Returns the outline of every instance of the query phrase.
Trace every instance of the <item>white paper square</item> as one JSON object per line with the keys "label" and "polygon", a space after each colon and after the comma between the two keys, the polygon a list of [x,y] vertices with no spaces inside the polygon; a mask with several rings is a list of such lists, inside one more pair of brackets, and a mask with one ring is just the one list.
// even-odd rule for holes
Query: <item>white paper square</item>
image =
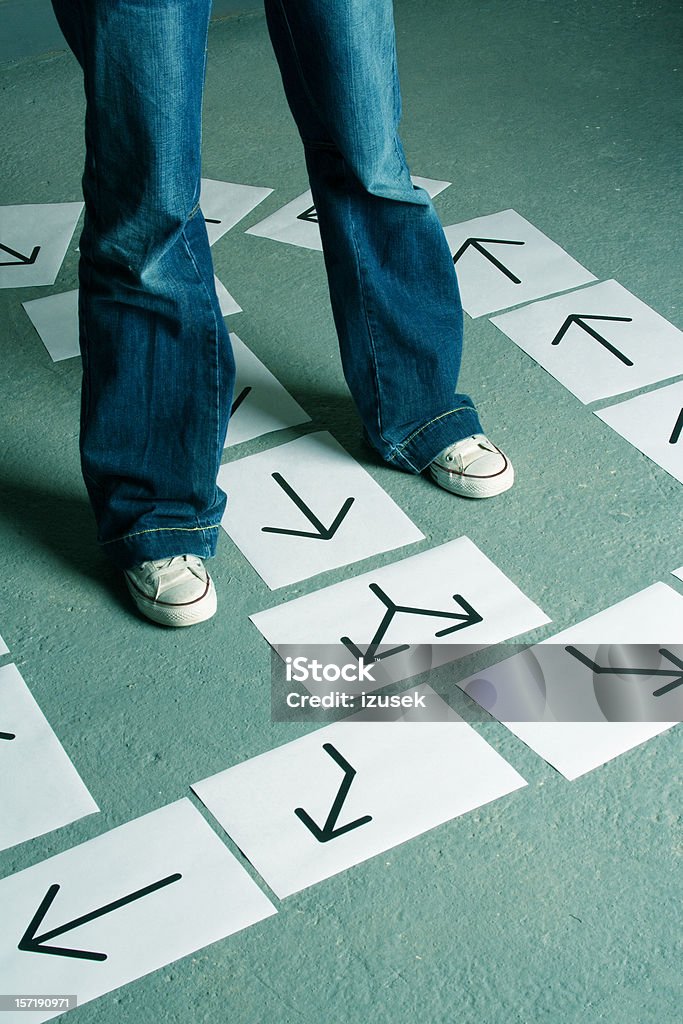
{"label": "white paper square", "polygon": [[[3,909],[3,926],[0,938],[0,990],[7,993],[76,993],[80,1005],[276,913],[274,907],[187,798],[127,823],[83,844],[0,881],[0,903]],[[19,950],[18,944],[52,886],[60,887],[37,929],[37,937],[159,883],[159,887],[122,906],[51,939],[43,945],[106,955],[103,961]],[[60,1013],[16,1011],[2,1016],[10,1024],[51,1019]]]}
{"label": "white paper square", "polygon": [[[430,615],[397,612],[380,638],[385,653],[405,644],[410,649],[389,655],[372,667],[376,686],[345,684],[345,691],[371,690],[449,662],[484,646],[509,639],[551,621],[467,536],[448,543],[250,616],[255,625],[275,649],[285,644],[290,655],[292,646],[343,645],[353,652],[343,638],[349,639],[365,658],[387,615],[387,605],[374,588],[379,588],[397,606],[430,610]],[[329,685],[309,683],[310,692],[327,692]],[[468,606],[474,613],[468,618]],[[432,614],[443,610],[443,616]]]}
{"label": "white paper square", "polygon": [[311,418],[260,360],[250,351],[237,335],[230,334],[236,366],[236,379],[234,391],[233,408],[228,431],[226,448],[271,432],[310,421]]}
{"label": "white paper square", "polygon": [[224,317],[235,313],[242,312],[242,308],[236,301],[219,279],[214,274],[214,282],[217,296],[221,312]]}
{"label": "white paper square", "polygon": [[210,245],[212,245],[232,227],[246,216],[271,193],[273,189],[202,178],[200,204],[205,220]]}
{"label": "white paper square", "polygon": [[683,483],[683,380],[598,411],[595,414],[640,451],[679,481]]}
{"label": "white paper square", "polygon": [[597,279],[558,245],[513,210],[508,210],[445,227],[445,234],[454,258],[465,247],[455,264],[459,282],[463,307],[470,316],[476,317],[587,283]]}
{"label": "white paper square", "polygon": [[9,649],[6,643],[0,635],[0,656],[3,656],[9,653]]}
{"label": "white paper square", "polygon": [[610,280],[579,291],[533,304],[491,319],[494,324],[583,402],[588,403],[641,387],[683,373],[683,333],[615,281]]}
{"label": "white paper square", "polygon": [[[458,685],[568,779],[575,779],[671,727],[674,722],[650,721],[608,721],[613,685],[620,685],[619,707],[633,710],[634,717],[649,706],[654,681],[649,677],[622,675],[617,678],[599,675],[595,682],[591,670],[567,652],[559,669],[557,648],[569,645],[597,665],[628,665],[639,653],[629,649],[631,645],[656,645],[683,657],[683,597],[665,584],[658,583],[575,625],[507,660],[460,681]],[[538,721],[505,721],[506,709],[518,708],[527,706]],[[591,721],[566,721],[576,707]],[[668,669],[674,666],[664,658],[655,668]],[[672,704],[671,695],[658,698]],[[620,645],[612,652],[610,645]]]}
{"label": "white paper square", "polygon": [[0,667],[0,807],[0,849],[5,849],[58,828],[99,809],[30,692],[16,666],[11,664]]}
{"label": "white paper square", "polygon": [[0,288],[52,285],[56,279],[84,204],[80,202],[51,204],[31,204],[0,207],[0,284]]}
{"label": "white paper square", "polygon": [[24,302],[23,306],[53,361],[58,361],[79,355],[78,289]]}
{"label": "white paper square", "polygon": [[[287,243],[314,250],[322,251],[322,244],[311,191],[307,191],[270,216],[248,229],[246,233]],[[411,176],[413,183],[422,188],[433,198],[449,186],[450,182],[442,181],[416,176]]]}
{"label": "white paper square", "polygon": [[[481,736],[444,704],[444,722],[392,721],[375,722],[347,720],[333,724],[193,785],[193,789],[279,897],[286,897],[414,837],[446,821],[525,786],[525,780],[486,743]],[[328,820],[334,832],[355,821],[359,826],[321,841],[296,813],[299,807],[322,829]],[[345,778],[353,778],[336,817],[330,822],[329,815]],[[428,691],[432,700],[439,700],[426,685],[413,692]],[[342,762],[322,746],[330,743]]]}
{"label": "white paper square", "polygon": [[[270,588],[274,589],[360,559],[423,539],[423,535],[387,494],[328,432],[317,432],[261,453],[222,465],[217,479],[229,496],[227,509],[222,520],[223,527]],[[321,539],[322,532],[287,492],[292,489],[324,529],[330,529],[339,524],[331,539]],[[319,536],[297,536],[270,532],[274,529],[298,531]]]}

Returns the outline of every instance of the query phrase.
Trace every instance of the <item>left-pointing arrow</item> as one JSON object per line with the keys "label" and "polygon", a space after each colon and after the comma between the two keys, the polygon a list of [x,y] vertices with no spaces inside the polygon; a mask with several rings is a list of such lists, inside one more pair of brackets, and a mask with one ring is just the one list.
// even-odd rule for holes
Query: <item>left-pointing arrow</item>
{"label": "left-pointing arrow", "polygon": [[573,323],[579,326],[600,344],[627,366],[634,366],[633,362],[611,343],[585,322],[589,320],[632,322],[632,318],[628,317],[573,314],[567,317],[551,344],[558,346]]}
{"label": "left-pointing arrow", "polygon": [[0,731],[0,740],[7,740],[7,741],[15,739],[17,735],[9,733]]}
{"label": "left-pointing arrow", "polygon": [[34,263],[40,250],[41,246],[37,245],[33,249],[29,257],[1,243],[0,244],[0,249],[15,258],[10,261],[0,262],[0,266],[15,266],[30,265]]}
{"label": "left-pointing arrow", "polygon": [[273,472],[272,477],[291,499],[315,528],[314,532],[271,527],[261,527],[263,532],[303,537],[315,539],[328,540],[332,539],[351,507],[355,499],[351,497],[347,498],[330,526],[326,527],[288,483],[280,473]]}
{"label": "left-pointing arrow", "polygon": [[312,206],[307,209],[301,213],[297,215],[297,219],[308,222],[314,223],[318,224],[318,219],[317,212],[315,206]]}
{"label": "left-pointing arrow", "polygon": [[97,961],[107,960],[107,954],[61,947],[43,945],[48,941],[123,907],[181,879],[181,873],[175,873],[100,908],[40,935],[36,934],[60,888],[58,884],[51,885],[18,945],[20,951],[40,953]]}

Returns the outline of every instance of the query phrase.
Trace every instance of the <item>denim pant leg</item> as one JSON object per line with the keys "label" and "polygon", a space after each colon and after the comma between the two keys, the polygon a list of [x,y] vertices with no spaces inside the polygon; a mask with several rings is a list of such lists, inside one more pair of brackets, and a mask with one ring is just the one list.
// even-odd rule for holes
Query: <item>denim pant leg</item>
{"label": "denim pant leg", "polygon": [[215,294],[212,264],[205,225],[199,206],[202,99],[210,0],[54,0],[53,6],[65,36],[83,68],[86,98],[86,162],[83,180],[86,215],[80,246],[80,336],[83,365],[81,425],[81,466],[98,525],[98,538],[116,565],[127,567],[147,560],[186,552],[206,557],[214,553],[225,496],[216,485],[234,383],[234,365],[228,335]]}
{"label": "denim pant leg", "polygon": [[411,472],[419,472],[447,445],[482,429],[470,397],[456,393],[462,346],[463,316],[456,275],[444,233],[427,193],[413,187],[398,133],[400,103],[391,0],[265,0],[269,28],[290,106],[304,143],[308,170],[322,237],[332,303],[345,376],[371,442],[385,459]]}

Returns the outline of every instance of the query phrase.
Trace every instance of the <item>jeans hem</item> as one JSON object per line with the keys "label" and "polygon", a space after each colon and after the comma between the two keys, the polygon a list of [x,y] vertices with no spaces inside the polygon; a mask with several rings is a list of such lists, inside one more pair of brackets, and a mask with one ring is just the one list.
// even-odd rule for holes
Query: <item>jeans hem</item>
{"label": "jeans hem", "polygon": [[131,568],[144,562],[184,554],[189,554],[204,558],[214,557],[217,545],[219,525],[200,527],[171,527],[155,528],[138,531],[113,540],[100,542],[103,549],[110,560],[119,568],[124,569]]}
{"label": "jeans hem", "polygon": [[470,403],[445,412],[434,418],[413,433],[385,458],[388,463],[395,464],[412,473],[417,474],[423,471],[443,449],[456,442],[472,435],[483,432],[476,409]]}

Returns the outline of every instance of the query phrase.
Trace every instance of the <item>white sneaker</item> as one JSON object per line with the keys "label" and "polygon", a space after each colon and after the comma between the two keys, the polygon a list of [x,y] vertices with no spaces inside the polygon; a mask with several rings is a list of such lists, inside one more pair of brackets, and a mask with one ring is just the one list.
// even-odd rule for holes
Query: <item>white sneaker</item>
{"label": "white sneaker", "polygon": [[187,626],[207,620],[215,614],[217,601],[215,588],[201,558],[193,555],[179,555],[159,560],[144,562],[139,566],[123,571],[127,586],[139,610],[149,619],[159,624],[170,626]]}
{"label": "white sneaker", "polygon": [[431,476],[438,485],[451,492],[465,497],[482,498],[494,496],[508,490],[514,483],[514,471],[511,463],[504,453],[499,449],[483,434],[477,434],[457,442],[443,450],[429,466]]}

